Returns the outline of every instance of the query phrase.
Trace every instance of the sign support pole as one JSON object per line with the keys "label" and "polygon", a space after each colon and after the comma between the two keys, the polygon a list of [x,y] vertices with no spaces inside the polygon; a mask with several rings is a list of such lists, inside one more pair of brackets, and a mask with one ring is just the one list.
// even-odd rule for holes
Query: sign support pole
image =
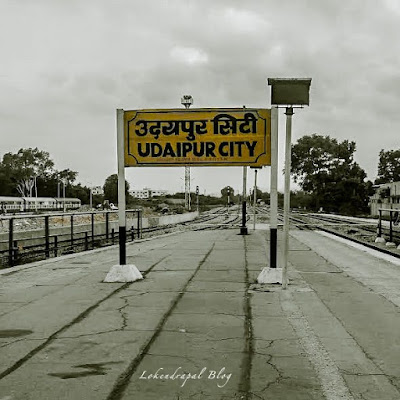
{"label": "sign support pole", "polygon": [[291,160],[291,135],[292,125],[293,107],[286,107],[286,132],[285,155],[285,181],[284,204],[284,231],[283,254],[282,286],[283,289],[287,289],[288,282],[287,275],[287,270],[289,247],[289,224],[290,202],[290,182]]}
{"label": "sign support pole", "polygon": [[116,113],[117,125],[117,148],[118,170],[118,208],[119,230],[119,265],[113,265],[103,282],[132,282],[143,278],[143,277],[135,265],[126,265],[126,224],[125,173],[125,163],[124,122],[124,109],[117,109]]}
{"label": "sign support pole", "polygon": [[126,204],[125,193],[125,181],[124,158],[124,146],[123,123],[123,109],[117,109],[117,144],[118,166],[118,209],[119,231],[119,261],[120,265],[126,265],[126,209],[125,202]]}
{"label": "sign support pole", "polygon": [[270,180],[270,263],[269,268],[267,267],[263,268],[257,279],[257,283],[282,283],[282,269],[277,267],[277,239],[278,193],[277,189],[278,175],[278,107],[274,105],[271,109],[271,157]]}
{"label": "sign support pole", "polygon": [[277,183],[278,181],[278,107],[274,106],[271,110],[271,153],[270,186],[270,268],[277,268],[277,225],[278,203]]}
{"label": "sign support pole", "polygon": [[240,228],[240,234],[243,235],[247,235],[248,233],[247,227],[246,224],[246,191],[247,171],[247,167],[243,165],[243,185],[242,204],[242,225]]}
{"label": "sign support pole", "polygon": [[255,171],[255,178],[254,187],[254,191],[253,196],[254,194],[253,214],[253,230],[255,230],[256,222],[256,210],[257,192],[257,174],[258,170],[256,168]]}

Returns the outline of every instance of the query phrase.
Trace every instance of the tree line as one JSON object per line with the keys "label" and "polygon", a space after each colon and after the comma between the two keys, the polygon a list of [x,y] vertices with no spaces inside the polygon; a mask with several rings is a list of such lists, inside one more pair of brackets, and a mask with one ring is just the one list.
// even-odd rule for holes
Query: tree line
{"label": "tree line", "polygon": [[52,197],[63,196],[65,186],[65,191],[66,197],[73,197],[80,198],[83,202],[87,202],[89,198],[89,188],[75,183],[78,173],[69,169],[57,170],[54,167],[54,163],[48,152],[35,148],[21,149],[15,153],[8,152],[4,155],[0,164],[0,196],[32,197],[36,196],[43,197]]}
{"label": "tree line", "polygon": [[[374,183],[367,179],[366,172],[354,161],[354,154],[356,150],[356,142],[345,140],[341,142],[329,136],[314,134],[301,137],[292,147],[292,153],[291,174],[295,182],[300,186],[301,190],[291,194],[291,206],[313,210],[318,210],[322,208],[326,211],[336,212],[355,215],[368,212],[369,197],[374,193],[373,185],[400,181],[400,149],[386,151],[382,149],[379,154],[378,175]],[[33,197],[31,196],[52,197],[63,196],[65,186],[65,196],[79,198],[84,205],[89,203],[90,191],[89,187],[76,183],[78,172],[68,169],[56,170],[49,153],[35,148],[21,149],[15,153],[5,153],[0,164],[0,196],[6,196]],[[117,188],[118,176],[114,174],[107,177],[103,186],[104,196],[93,196],[94,206],[106,199],[114,203],[118,202]],[[239,198],[231,187],[227,186],[221,190],[221,200],[224,205],[228,202],[237,203]],[[257,198],[267,203],[269,199],[269,193],[264,193],[257,188]],[[126,181],[125,186],[128,205],[134,201],[129,194],[129,185]]]}
{"label": "tree line", "polygon": [[387,151],[381,150],[379,154],[378,175],[374,183],[367,179],[366,172],[354,161],[354,154],[356,150],[356,142],[345,140],[341,142],[328,136],[314,134],[301,137],[292,147],[291,175],[301,188],[303,192],[295,194],[295,201],[298,205],[314,210],[319,210],[322,206],[323,210],[344,214],[355,215],[368,212],[369,197],[374,193],[373,185],[400,181],[400,149]]}

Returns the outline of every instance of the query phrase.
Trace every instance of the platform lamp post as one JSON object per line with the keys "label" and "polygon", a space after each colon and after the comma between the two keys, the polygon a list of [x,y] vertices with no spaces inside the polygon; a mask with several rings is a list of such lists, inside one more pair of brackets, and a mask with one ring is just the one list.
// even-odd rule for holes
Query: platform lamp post
{"label": "platform lamp post", "polygon": [[246,191],[247,191],[246,187],[247,177],[247,166],[243,166],[243,182],[242,203],[242,224],[240,228],[240,235],[246,235],[248,234],[248,230],[246,224],[246,214],[247,202],[246,200],[247,196]]}
{"label": "platform lamp post", "polygon": [[[276,128],[271,127],[271,204],[270,208],[271,218],[271,233],[270,260],[271,264],[270,269],[264,268],[257,280],[260,283],[282,283],[282,288],[286,289],[288,284],[287,269],[289,246],[289,222],[290,200],[290,181],[291,159],[291,137],[293,108],[303,108],[304,105],[309,105],[309,91],[311,83],[311,78],[268,78],[268,83],[271,87],[271,104],[273,107],[273,111],[282,106],[286,108],[285,170],[284,212],[283,259],[282,264],[282,268],[277,268],[276,260],[277,250],[277,215],[278,211],[277,202],[277,154],[278,150],[277,131],[277,114],[274,115],[276,119],[275,124]],[[274,116],[271,121],[274,122]]]}
{"label": "platform lamp post", "polygon": [[229,211],[230,199],[230,187],[228,187],[227,190],[227,215],[229,215]]}
{"label": "platform lamp post", "polygon": [[254,212],[253,221],[253,230],[255,230],[256,220],[256,211],[257,193],[257,176],[258,170],[262,168],[263,167],[255,167],[251,166],[250,169],[254,169],[255,175],[254,185],[254,189],[253,196],[254,196],[253,203],[253,214]]}
{"label": "platform lamp post", "polygon": [[196,197],[197,209],[198,214],[199,212],[199,186],[196,186]]}
{"label": "platform lamp post", "polygon": [[[185,206],[188,211],[191,211],[191,207],[190,188],[190,168],[189,166],[185,166]],[[190,95],[184,95],[181,99],[181,104],[188,110],[193,103],[193,97]]]}
{"label": "platform lamp post", "polygon": [[131,282],[142,279],[144,278],[136,266],[132,264],[127,264],[126,249],[126,207],[125,184],[125,136],[124,119],[125,117],[123,109],[116,109],[117,147],[117,160],[118,182],[118,211],[119,233],[119,264],[113,265],[107,274],[103,282]]}

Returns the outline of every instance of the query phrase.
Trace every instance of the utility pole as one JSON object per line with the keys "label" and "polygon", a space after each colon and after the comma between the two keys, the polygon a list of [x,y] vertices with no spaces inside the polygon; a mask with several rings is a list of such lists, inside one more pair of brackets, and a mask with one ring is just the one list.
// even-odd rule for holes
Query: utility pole
{"label": "utility pole", "polygon": [[[190,186],[190,167],[186,166],[185,167],[185,207],[189,212],[191,209],[191,205]],[[181,103],[187,110],[193,103],[193,97],[190,95],[184,95],[181,99]]]}
{"label": "utility pole", "polygon": [[196,190],[197,202],[197,211],[199,214],[199,186],[196,186]]}
{"label": "utility pole", "polygon": [[246,189],[247,171],[247,167],[243,165],[243,185],[242,204],[242,224],[240,228],[240,234],[243,235],[247,235],[248,233],[247,227],[246,224]]}

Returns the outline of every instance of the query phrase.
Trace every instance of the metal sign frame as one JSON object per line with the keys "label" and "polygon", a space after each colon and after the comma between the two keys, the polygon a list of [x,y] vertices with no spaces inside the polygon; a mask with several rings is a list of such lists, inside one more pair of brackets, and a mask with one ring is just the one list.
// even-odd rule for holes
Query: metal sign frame
{"label": "metal sign frame", "polygon": [[271,159],[271,109],[231,108],[199,108],[197,109],[156,109],[132,110],[124,111],[124,135],[125,147],[124,162],[126,167],[167,166],[259,166],[270,165]]}

